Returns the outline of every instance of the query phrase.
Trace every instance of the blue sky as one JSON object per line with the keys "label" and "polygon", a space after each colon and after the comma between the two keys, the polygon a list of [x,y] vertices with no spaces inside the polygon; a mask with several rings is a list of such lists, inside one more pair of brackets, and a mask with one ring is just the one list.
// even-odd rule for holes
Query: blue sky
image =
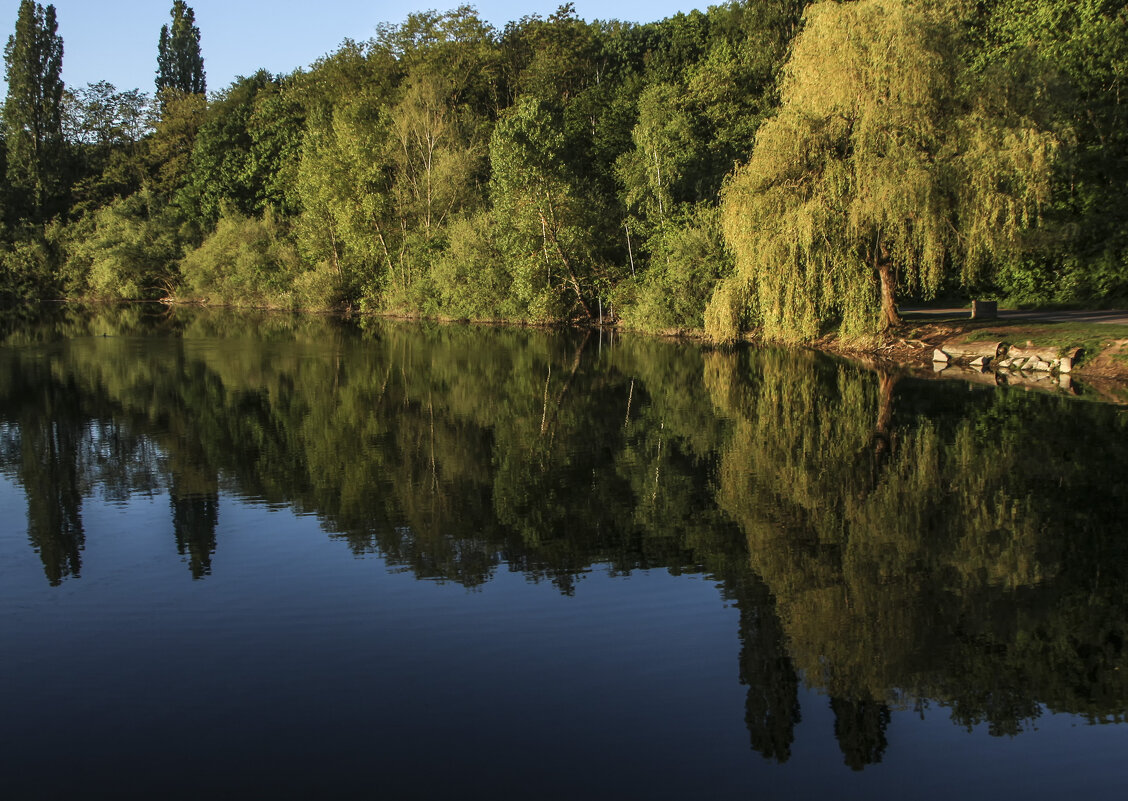
{"label": "blue sky", "polygon": [[[287,73],[335,50],[343,38],[369,39],[380,22],[400,22],[410,12],[434,8],[445,10],[457,6],[459,1],[386,3],[362,0],[190,0],[200,31],[209,91],[226,87],[238,75],[249,75],[262,67],[274,73]],[[64,80],[71,88],[106,79],[121,89],[137,88],[152,92],[159,28],[170,20],[171,0],[54,0],[64,44]],[[697,7],[704,9],[709,3],[693,3],[688,0],[624,0],[616,3],[576,0],[577,13],[585,19],[620,19],[646,23]],[[499,27],[528,13],[551,14],[560,3],[555,0],[485,0],[473,4],[484,19]],[[20,0],[0,0],[0,42],[5,42],[14,29]]]}

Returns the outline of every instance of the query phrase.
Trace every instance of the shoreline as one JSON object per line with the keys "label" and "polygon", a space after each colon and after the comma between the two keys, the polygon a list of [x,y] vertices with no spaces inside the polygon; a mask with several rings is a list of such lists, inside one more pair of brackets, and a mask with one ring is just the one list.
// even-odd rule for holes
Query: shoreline
{"label": "shoreline", "polygon": [[[1092,323],[1073,325],[1027,318],[1019,322],[992,320],[950,320],[935,322],[907,319],[872,346],[861,347],[842,340],[834,334],[824,336],[809,346],[826,353],[910,373],[919,377],[962,380],[978,384],[1013,387],[1073,395],[1081,394],[1078,384],[1102,401],[1121,405],[1128,404],[1128,331],[1121,326]],[[1035,351],[1047,354],[1046,358],[1066,358],[1065,364],[1059,368],[1031,371],[1009,366],[1010,359],[1003,357],[1009,352],[1027,355]],[[950,354],[946,361],[935,360],[937,350]]]}
{"label": "shoreline", "polygon": [[[959,316],[940,316],[933,312],[910,312],[897,326],[874,340],[845,339],[832,331],[811,342],[785,345],[789,347],[814,350],[889,370],[904,370],[923,376],[959,377],[974,383],[1016,384],[1042,389],[1069,384],[1061,378],[1077,379],[1111,402],[1128,404],[1128,325],[1086,322],[1084,311],[1076,311],[1077,321],[1063,320],[1058,312],[1052,320],[1034,316],[980,320]],[[535,329],[574,328],[620,332],[713,346],[702,329],[645,330],[624,325],[621,319],[557,321],[553,322],[498,319],[479,319],[409,312],[402,309],[364,312],[353,309],[285,309],[267,306],[215,303],[168,297],[155,301],[111,301],[69,298],[46,302],[81,305],[155,303],[171,308],[190,307],[336,316],[346,320],[367,317],[396,321]],[[1000,367],[990,356],[985,365],[970,365],[972,352],[995,353],[997,348],[1037,349],[1053,358],[1068,354],[1074,358],[1070,370],[1029,374]],[[766,344],[753,329],[739,340],[744,344]],[[937,349],[953,353],[946,366],[932,360]]]}

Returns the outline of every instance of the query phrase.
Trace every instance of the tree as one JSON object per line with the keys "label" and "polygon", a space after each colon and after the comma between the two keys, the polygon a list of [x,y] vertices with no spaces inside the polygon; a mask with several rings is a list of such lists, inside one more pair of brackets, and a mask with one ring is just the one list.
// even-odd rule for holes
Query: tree
{"label": "tree", "polygon": [[1008,0],[987,5],[985,43],[976,55],[985,70],[1016,72],[1026,70],[1029,63],[1049,66],[1067,89],[1053,104],[1054,127],[1072,140],[1068,155],[1060,160],[1047,220],[1058,235],[1051,257],[1009,266],[997,280],[1008,293],[1023,300],[1067,302],[1104,302],[1128,294],[1128,195],[1122,190],[1128,174],[1128,98],[1121,88],[1128,67],[1128,4],[1109,0]]}
{"label": "tree", "polygon": [[71,216],[80,216],[87,210],[103,205],[114,197],[124,197],[139,189],[145,177],[141,140],[151,131],[151,110],[150,97],[135,89],[119,93],[110,82],[100,81],[75,91],[66,91],[64,98],[64,135],[70,150],[73,172],[71,182]]}
{"label": "tree", "polygon": [[349,300],[381,297],[393,281],[407,286],[404,233],[392,210],[392,166],[386,162],[389,124],[385,110],[391,103],[396,60],[385,47],[368,48],[349,42],[337,54],[324,61],[305,77],[308,115],[296,177],[295,191],[302,209],[297,228],[300,248],[306,260],[335,275]]}
{"label": "tree", "polygon": [[162,110],[152,135],[146,139],[149,168],[153,178],[153,186],[162,200],[169,200],[183,186],[189,173],[191,157],[197,135],[207,116],[207,105],[204,95],[174,92],[167,92],[162,95]]}
{"label": "tree", "polygon": [[494,129],[490,146],[492,172],[490,192],[499,231],[498,238],[513,274],[512,294],[533,318],[561,317],[570,311],[564,299],[569,293],[587,318],[594,317],[585,300],[582,279],[587,285],[591,263],[590,218],[585,213],[586,206],[574,187],[573,177],[563,158],[564,136],[541,100],[525,98],[505,112]]}
{"label": "tree", "polygon": [[66,94],[64,122],[68,140],[75,144],[93,146],[102,151],[107,151],[115,147],[134,145],[149,132],[149,113],[150,97],[136,89],[119,92],[113,84],[106,81],[100,81]]}
{"label": "tree", "polygon": [[635,147],[621,156],[616,166],[616,172],[625,189],[625,198],[628,206],[638,208],[654,221],[660,222],[673,211],[674,193],[687,165],[694,158],[696,145],[688,116],[679,105],[678,87],[667,84],[652,84],[643,91],[638,102],[638,122],[631,133]]}
{"label": "tree", "polygon": [[[1022,231],[1035,221],[1048,196],[1057,140],[1033,119],[1021,91],[1003,75],[973,76],[960,68],[956,44],[957,24],[942,13],[902,0],[862,0],[856,3],[821,2],[808,9],[805,28],[796,40],[782,80],[780,113],[760,128],[752,156],[728,184],[723,194],[725,235],[736,256],[737,274],[719,289],[715,302],[740,304],[746,286],[769,338],[797,340],[814,338],[823,323],[838,317],[847,335],[871,335],[897,322],[896,293],[901,288],[932,294],[952,272],[965,282],[1020,248]],[[712,335],[723,340],[735,334],[713,325]],[[733,314],[710,314],[713,320],[738,318]]]}
{"label": "tree", "polygon": [[403,99],[390,111],[393,158],[396,168],[396,199],[401,219],[408,219],[428,237],[433,236],[432,228],[442,226],[450,214],[472,201],[468,192],[479,169],[481,143],[469,143],[466,129],[472,127],[465,121],[470,115],[455,105],[456,99],[451,82],[443,76],[426,73],[407,78]]}
{"label": "tree", "polygon": [[158,65],[156,81],[157,92],[168,89],[193,94],[203,94],[206,90],[206,84],[203,61],[200,49],[200,30],[195,24],[194,11],[182,0],[175,0],[171,9],[172,21],[171,29],[167,24],[161,27],[158,49]]}
{"label": "tree", "polygon": [[43,6],[28,0],[22,0],[14,34],[9,38],[4,54],[8,92],[4,108],[4,125],[7,144],[7,176],[13,187],[28,193],[33,216],[42,218],[59,189],[63,145],[62,122],[62,106],[64,87],[61,77],[63,42],[58,33],[54,5]]}
{"label": "tree", "polygon": [[179,197],[181,203],[203,226],[210,227],[218,220],[224,203],[245,215],[260,213],[266,205],[267,185],[278,168],[276,164],[266,164],[253,158],[254,141],[251,129],[259,93],[277,92],[277,82],[267,71],[261,70],[248,77],[241,77],[216,97],[208,107],[205,118],[195,137],[184,188]]}

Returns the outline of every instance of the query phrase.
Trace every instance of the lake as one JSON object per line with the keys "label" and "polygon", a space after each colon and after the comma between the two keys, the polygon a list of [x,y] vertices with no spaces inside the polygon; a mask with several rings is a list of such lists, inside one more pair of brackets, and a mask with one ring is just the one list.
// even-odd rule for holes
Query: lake
{"label": "lake", "polygon": [[1128,790],[1128,411],[1067,396],[891,374],[810,352],[751,348],[729,351],[613,333],[439,325],[138,306],[58,309],[40,319],[5,319],[0,336],[0,795],[6,799],[113,798],[869,798],[1122,797]]}

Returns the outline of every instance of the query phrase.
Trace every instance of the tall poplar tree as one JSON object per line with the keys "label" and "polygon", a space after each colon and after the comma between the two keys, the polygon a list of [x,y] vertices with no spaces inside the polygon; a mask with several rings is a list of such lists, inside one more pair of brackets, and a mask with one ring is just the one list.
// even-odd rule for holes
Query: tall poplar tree
{"label": "tall poplar tree", "polygon": [[200,30],[195,24],[194,11],[182,0],[175,0],[171,9],[172,25],[164,25],[161,29],[158,48],[158,63],[156,86],[158,92],[169,89],[191,94],[203,94],[206,90],[206,85],[203,61],[200,49]]}
{"label": "tall poplar tree", "polygon": [[43,217],[59,188],[63,146],[62,117],[63,84],[61,77],[63,42],[57,31],[56,13],[53,5],[43,6],[30,0],[21,0],[15,33],[9,37],[4,53],[8,91],[4,107],[4,127],[7,149],[7,177],[13,189],[27,193],[22,202],[30,206],[31,216]]}

